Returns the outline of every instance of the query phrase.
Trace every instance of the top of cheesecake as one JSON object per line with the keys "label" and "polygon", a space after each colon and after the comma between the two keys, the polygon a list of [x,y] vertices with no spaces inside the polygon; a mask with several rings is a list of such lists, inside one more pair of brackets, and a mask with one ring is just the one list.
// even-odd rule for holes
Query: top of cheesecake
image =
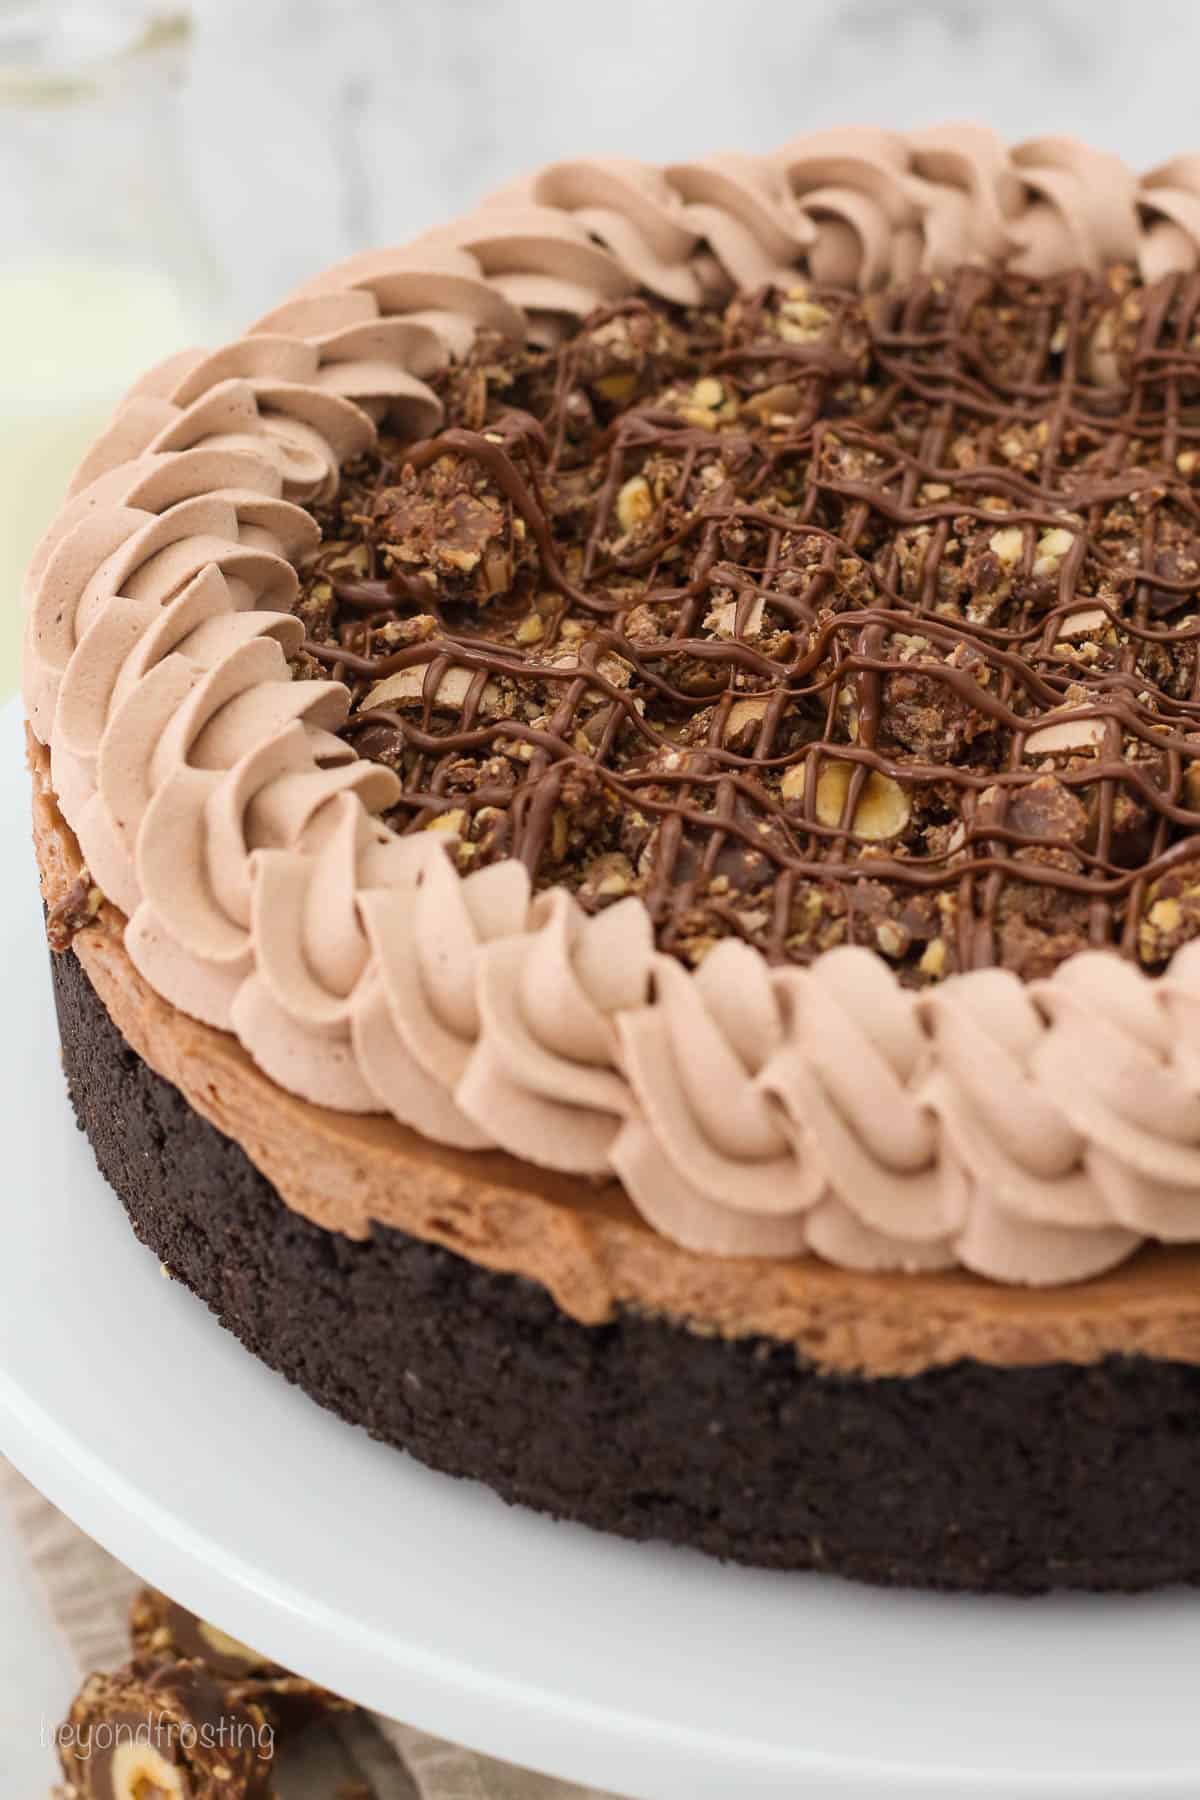
{"label": "top of cheesecake", "polygon": [[100,895],[126,916],[124,950],[149,987],[182,1012],[233,1034],[271,1081],[328,1112],[389,1113],[441,1145],[496,1148],[573,1178],[618,1179],[646,1224],[691,1251],[913,1271],[960,1265],[994,1280],[1062,1284],[1112,1268],[1147,1238],[1200,1242],[1200,947],[1194,940],[1195,316],[1200,249],[1200,158],[1182,157],[1139,178],[1107,154],[1053,138],[1009,149],[979,127],[816,134],[767,157],[717,156],[659,170],[621,161],[556,164],[421,240],[328,270],[222,350],[184,352],[148,373],[85,460],[27,575],[25,704],[87,867],[85,922]]}

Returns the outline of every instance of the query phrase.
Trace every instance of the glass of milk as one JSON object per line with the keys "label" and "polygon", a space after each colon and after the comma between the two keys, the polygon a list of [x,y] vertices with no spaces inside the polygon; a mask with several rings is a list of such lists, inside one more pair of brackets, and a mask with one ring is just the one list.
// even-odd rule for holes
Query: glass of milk
{"label": "glass of milk", "polygon": [[156,361],[189,343],[210,340],[221,309],[221,282],[202,223],[191,203],[177,140],[175,93],[185,74],[190,22],[187,7],[121,0],[0,0],[0,696],[15,685],[23,571],[33,548],[58,507],[77,463],[133,380]]}

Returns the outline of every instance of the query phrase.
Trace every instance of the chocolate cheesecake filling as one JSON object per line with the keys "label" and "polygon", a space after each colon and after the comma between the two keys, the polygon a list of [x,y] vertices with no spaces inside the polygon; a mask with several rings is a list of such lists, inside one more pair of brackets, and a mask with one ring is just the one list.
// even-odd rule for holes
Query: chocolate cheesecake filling
{"label": "chocolate cheesecake filling", "polygon": [[775,961],[805,962],[843,942],[873,947],[913,986],[993,963],[1036,979],[1083,947],[1109,947],[1155,972],[1200,928],[1200,614],[1193,601],[1200,578],[1200,277],[1139,286],[1125,270],[1036,281],[967,269],[871,300],[805,285],[738,298],[726,309],[682,309],[644,298],[596,311],[574,335],[530,348],[481,334],[469,356],[437,378],[446,428],[418,445],[392,441],[346,468],[297,603],[308,637],[293,673],[344,678],[355,696],[345,732],[358,751],[397,770],[405,792],[387,819],[397,831],[439,830],[462,872],[517,856],[539,886],[566,885],[590,911],[633,893],[648,905],[661,947],[695,966],[718,939],[734,933]]}

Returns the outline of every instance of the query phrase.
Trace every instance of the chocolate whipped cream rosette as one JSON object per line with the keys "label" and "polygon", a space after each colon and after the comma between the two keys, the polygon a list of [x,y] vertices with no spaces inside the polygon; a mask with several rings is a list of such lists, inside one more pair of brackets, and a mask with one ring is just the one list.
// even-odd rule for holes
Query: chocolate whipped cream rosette
{"label": "chocolate whipped cream rosette", "polygon": [[975,1588],[1144,1587],[1200,1574],[1200,1031],[1200,158],[1137,176],[1103,153],[1057,138],[1008,149],[979,127],[898,134],[856,130],[800,138],[770,158],[556,164],[403,249],[365,254],[317,279],[224,350],[184,353],[145,378],[90,455],[29,573],[25,680],[38,842],[66,1064],[77,1111],[138,1235],[264,1360],[373,1433],[544,1511],[768,1566],[829,1568],[873,1580]]}

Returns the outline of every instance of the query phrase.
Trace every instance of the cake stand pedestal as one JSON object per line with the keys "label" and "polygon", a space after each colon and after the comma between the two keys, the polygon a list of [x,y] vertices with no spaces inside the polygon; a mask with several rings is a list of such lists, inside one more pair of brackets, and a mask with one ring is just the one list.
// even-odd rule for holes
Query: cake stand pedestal
{"label": "cake stand pedestal", "polygon": [[0,1038],[6,1173],[0,1275],[0,1450],[89,1534],[150,1581],[266,1654],[371,1708],[512,1761],[643,1800],[881,1800],[1135,1800],[1200,1793],[1194,1686],[1200,1662],[1200,1595],[1176,1591],[1140,1598],[969,1599],[875,1591],[828,1578],[749,1572],[676,1550],[622,1542],[506,1507],[483,1488],[438,1476],[326,1414],[248,1355],[134,1240],[119,1204],[98,1175],[63,1091],[29,833],[19,711],[0,710],[0,915],[6,984]]}

